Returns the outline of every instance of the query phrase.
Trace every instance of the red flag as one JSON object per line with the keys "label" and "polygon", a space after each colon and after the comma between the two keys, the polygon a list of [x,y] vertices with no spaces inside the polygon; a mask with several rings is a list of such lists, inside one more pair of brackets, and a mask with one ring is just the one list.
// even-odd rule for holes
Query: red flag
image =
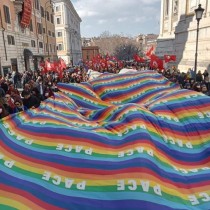
{"label": "red flag", "polygon": [[176,55],[164,55],[164,59],[166,63],[170,62],[171,61],[176,61]]}
{"label": "red flag", "polygon": [[119,68],[123,68],[124,65],[122,61],[118,61],[118,66]]}
{"label": "red flag", "polygon": [[152,54],[151,56],[150,67],[154,69],[158,69],[156,68],[161,69],[165,68],[163,66],[163,60],[162,60],[158,57],[156,55]]}
{"label": "red flag", "polygon": [[154,51],[154,46],[152,45],[150,49],[146,52],[146,56],[150,58],[152,55]]}
{"label": "red flag", "polygon": [[40,61],[39,65],[43,68],[45,68],[45,62],[44,61]]}
{"label": "red flag", "polygon": [[107,53],[105,57],[106,61],[109,61],[111,58],[108,53]]}
{"label": "red flag", "polygon": [[47,60],[45,62],[45,67],[47,71],[49,71],[53,70],[53,69],[50,62]]}
{"label": "red flag", "polygon": [[65,62],[61,57],[59,60],[60,65],[62,69],[62,70],[67,68],[67,66]]}
{"label": "red flag", "polygon": [[139,55],[135,54],[133,57],[133,58],[136,62],[143,63],[146,61],[141,57]]}
{"label": "red flag", "polygon": [[116,56],[113,56],[109,59],[116,62],[118,61],[118,60]]}

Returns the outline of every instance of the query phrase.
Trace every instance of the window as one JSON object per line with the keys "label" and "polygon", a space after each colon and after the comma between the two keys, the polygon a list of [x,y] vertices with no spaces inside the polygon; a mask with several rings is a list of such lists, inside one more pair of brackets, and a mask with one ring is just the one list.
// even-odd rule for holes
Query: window
{"label": "window", "polygon": [[41,16],[44,17],[44,9],[41,5]]}
{"label": "window", "polygon": [[39,48],[43,48],[43,43],[41,42],[39,42]]}
{"label": "window", "polygon": [[50,37],[51,35],[51,31],[49,29],[48,34]]}
{"label": "window", "polygon": [[62,37],[62,32],[57,32],[57,37]]}
{"label": "window", "polygon": [[55,33],[53,31],[52,33],[52,37],[55,37]]}
{"label": "window", "polygon": [[59,12],[60,10],[60,6],[56,6],[55,10],[57,11],[55,12]]}
{"label": "window", "polygon": [[41,23],[37,23],[38,33],[38,34],[42,34],[42,28],[43,30],[42,25]]}
{"label": "window", "polygon": [[168,16],[169,14],[169,0],[165,0],[165,16]]}
{"label": "window", "polygon": [[56,23],[59,24],[61,24],[61,18],[59,17],[56,18]]}
{"label": "window", "polygon": [[45,45],[45,50],[48,52],[49,51],[48,46],[48,44]]}
{"label": "window", "polygon": [[33,24],[31,19],[30,22],[30,23],[29,27],[31,32],[33,32]]}
{"label": "window", "polygon": [[15,41],[14,36],[8,35],[7,34],[8,45],[15,45]]}
{"label": "window", "polygon": [[49,13],[50,12],[46,11],[46,17],[49,22]]}
{"label": "window", "polygon": [[52,47],[50,43],[49,47],[50,45],[50,52],[52,52]]}
{"label": "window", "polygon": [[59,51],[63,50],[63,44],[58,44],[57,47],[58,52]]}
{"label": "window", "polygon": [[33,40],[31,40],[31,47],[36,47],[36,42]]}
{"label": "window", "polygon": [[40,6],[39,4],[39,0],[34,0],[35,4],[35,9],[39,10]]}
{"label": "window", "polygon": [[9,7],[8,7],[4,5],[3,6],[4,12],[5,22],[11,24],[11,20],[10,16]]}
{"label": "window", "polygon": [[43,28],[43,34],[45,34],[45,28]]}
{"label": "window", "polygon": [[52,13],[51,16],[51,23],[54,24],[54,17]]}

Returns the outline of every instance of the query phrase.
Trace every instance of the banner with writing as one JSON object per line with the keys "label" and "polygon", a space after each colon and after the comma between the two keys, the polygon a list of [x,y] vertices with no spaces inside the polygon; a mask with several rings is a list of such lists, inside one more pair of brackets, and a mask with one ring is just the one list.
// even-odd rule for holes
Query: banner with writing
{"label": "banner with writing", "polygon": [[15,209],[56,210],[60,209],[81,210],[135,210],[167,210],[171,209],[178,210],[184,209],[199,210],[209,209],[210,205],[210,105],[210,98],[198,92],[180,89],[176,84],[172,83],[159,74],[152,71],[141,71],[143,72],[120,74],[121,75],[104,74],[88,83],[76,84],[59,84],[60,92],[56,93],[54,98],[50,98],[41,103],[40,107],[3,118],[0,122],[0,209]]}
{"label": "banner with writing", "polygon": [[25,28],[29,26],[30,24],[32,12],[32,0],[24,0],[23,7],[21,22],[22,23],[20,23],[23,28]]}

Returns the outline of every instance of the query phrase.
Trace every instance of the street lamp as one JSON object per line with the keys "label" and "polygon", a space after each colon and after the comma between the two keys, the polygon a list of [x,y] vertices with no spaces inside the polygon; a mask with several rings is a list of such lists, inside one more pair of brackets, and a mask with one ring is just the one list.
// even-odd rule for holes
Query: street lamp
{"label": "street lamp", "polygon": [[197,31],[196,42],[196,46],[195,61],[194,72],[195,80],[196,82],[197,67],[197,59],[198,43],[199,27],[199,23],[202,18],[202,17],[204,10],[205,9],[201,8],[201,4],[199,4],[197,9],[195,9],[196,18],[197,22]]}

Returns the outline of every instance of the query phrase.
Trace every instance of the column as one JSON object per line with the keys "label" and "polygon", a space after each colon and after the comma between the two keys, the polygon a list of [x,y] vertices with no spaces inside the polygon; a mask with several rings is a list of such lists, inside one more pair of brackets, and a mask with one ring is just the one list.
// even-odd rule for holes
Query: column
{"label": "column", "polygon": [[164,0],[162,0],[161,3],[161,11],[160,24],[160,37],[164,36],[163,35],[163,27],[164,23],[163,25],[164,19]]}
{"label": "column", "polygon": [[172,28],[172,21],[173,7],[173,2],[172,1],[174,0],[169,0],[169,7],[168,22],[168,30],[169,34],[171,34]]}

